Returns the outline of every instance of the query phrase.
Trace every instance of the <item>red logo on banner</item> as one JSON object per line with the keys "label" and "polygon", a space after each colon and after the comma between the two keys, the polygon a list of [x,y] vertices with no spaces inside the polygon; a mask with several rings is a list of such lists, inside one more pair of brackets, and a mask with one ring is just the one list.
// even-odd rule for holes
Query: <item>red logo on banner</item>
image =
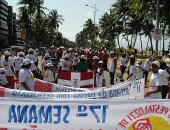
{"label": "red logo on banner", "polygon": [[133,129],[136,130],[152,130],[152,126],[149,120],[149,118],[145,119],[140,119],[136,121],[133,125]]}
{"label": "red logo on banner", "polygon": [[[5,92],[6,88],[0,88],[0,97],[4,97],[5,96]],[[0,130],[1,130],[1,129],[0,128]]]}

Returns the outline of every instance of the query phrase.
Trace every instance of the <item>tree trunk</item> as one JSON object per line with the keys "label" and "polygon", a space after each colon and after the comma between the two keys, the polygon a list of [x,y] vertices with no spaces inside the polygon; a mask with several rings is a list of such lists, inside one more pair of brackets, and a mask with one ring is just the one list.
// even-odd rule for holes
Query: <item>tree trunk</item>
{"label": "tree trunk", "polygon": [[147,55],[148,46],[149,40],[149,35],[148,37],[146,49],[145,56]]}
{"label": "tree trunk", "polygon": [[149,35],[151,46],[152,55],[154,53],[153,50],[152,37],[150,36]]}
{"label": "tree trunk", "polygon": [[122,54],[122,53],[119,40],[119,36],[118,34],[117,40],[120,52],[121,52],[121,56]]}
{"label": "tree trunk", "polygon": [[141,52],[143,57],[143,48],[142,44],[144,43],[142,43],[141,34],[140,36],[141,48]]}

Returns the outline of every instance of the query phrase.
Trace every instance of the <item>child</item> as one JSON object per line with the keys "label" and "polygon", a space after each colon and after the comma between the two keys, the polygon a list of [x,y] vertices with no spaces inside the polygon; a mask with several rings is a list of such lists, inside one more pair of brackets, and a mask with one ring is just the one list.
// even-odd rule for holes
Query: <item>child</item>
{"label": "child", "polygon": [[53,65],[50,63],[47,64],[45,70],[46,68],[45,74],[47,83],[48,82],[54,82],[54,76],[53,69]]}
{"label": "child", "polygon": [[5,76],[6,70],[4,68],[0,68],[0,86],[8,88],[9,86],[8,82],[6,78],[6,74]]}
{"label": "child", "polygon": [[103,83],[102,85],[104,78],[104,72],[103,74],[104,70],[103,65],[103,61],[99,61],[99,66],[97,70],[96,79],[96,85],[98,88],[105,87],[105,84],[103,87]]}

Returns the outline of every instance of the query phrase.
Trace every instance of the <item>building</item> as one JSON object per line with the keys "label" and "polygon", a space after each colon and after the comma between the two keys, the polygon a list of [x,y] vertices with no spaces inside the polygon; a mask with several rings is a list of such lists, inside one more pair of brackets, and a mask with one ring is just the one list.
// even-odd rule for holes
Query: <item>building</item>
{"label": "building", "polygon": [[8,43],[10,46],[13,45],[13,41],[14,43],[13,38],[13,10],[12,6],[8,6],[8,16],[7,20],[8,28]]}
{"label": "building", "polygon": [[8,36],[8,21],[7,23],[8,19],[8,3],[4,0],[0,0],[0,34],[3,35]]}

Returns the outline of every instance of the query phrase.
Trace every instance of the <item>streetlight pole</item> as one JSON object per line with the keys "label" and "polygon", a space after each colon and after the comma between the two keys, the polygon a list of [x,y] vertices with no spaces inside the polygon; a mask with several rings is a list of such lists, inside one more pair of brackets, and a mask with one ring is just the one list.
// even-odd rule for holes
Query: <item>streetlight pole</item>
{"label": "streetlight pole", "polygon": [[[86,4],[85,6],[86,6],[90,7],[94,9],[94,22],[93,20],[94,24],[94,28],[96,24],[96,12],[99,11],[96,7],[96,3],[95,6],[91,6]],[[93,45],[92,43],[92,47],[93,49]],[[96,37],[95,40],[96,42]]]}
{"label": "streetlight pole", "polygon": [[96,3],[94,7],[87,4],[84,6],[86,6],[90,7],[94,9],[94,27],[96,23],[95,24],[96,16],[96,12],[99,11],[96,7]]}

